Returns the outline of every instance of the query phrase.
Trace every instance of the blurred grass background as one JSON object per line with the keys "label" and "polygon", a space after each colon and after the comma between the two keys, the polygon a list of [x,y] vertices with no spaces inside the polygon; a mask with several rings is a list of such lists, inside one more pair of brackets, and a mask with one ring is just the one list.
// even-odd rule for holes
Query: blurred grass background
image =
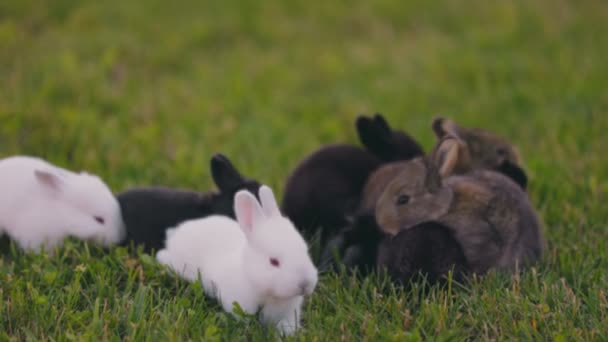
{"label": "blurred grass background", "polygon": [[[449,338],[602,340],[608,335],[607,175],[608,81],[608,2],[598,0],[420,1],[264,1],[147,1],[5,0],[0,2],[0,150],[3,156],[22,154],[38,155],[66,168],[89,170],[102,176],[116,192],[138,185],[160,184],[206,190],[212,187],[207,163],[214,152],[225,152],[245,174],[273,186],[280,198],[284,180],[300,159],[324,143],[357,142],[353,125],[356,114],[382,112],[393,125],[414,134],[428,149],[434,144],[429,121],[436,115],[448,116],[465,125],[487,128],[511,139],[519,148],[531,179],[530,194],[543,219],[550,249],[540,267],[515,278],[493,274],[456,291],[436,289],[424,296],[398,291],[385,295],[381,278],[359,282],[344,276],[326,275],[306,310],[306,326],[299,338],[324,340]],[[146,258],[134,258],[118,248],[107,256],[74,242],[54,257],[21,255],[0,259],[0,340],[116,338],[132,339],[157,338],[180,340],[187,338],[265,339],[277,336],[249,320],[232,320],[205,299],[200,290],[177,280]]]}

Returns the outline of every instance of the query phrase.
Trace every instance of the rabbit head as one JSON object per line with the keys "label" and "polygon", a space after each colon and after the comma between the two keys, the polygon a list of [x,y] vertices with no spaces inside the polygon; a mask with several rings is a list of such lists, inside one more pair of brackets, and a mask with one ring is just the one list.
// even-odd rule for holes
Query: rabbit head
{"label": "rabbit head", "polygon": [[213,199],[214,212],[219,213],[229,213],[229,216],[234,217],[234,199],[237,191],[246,190],[252,194],[256,195],[260,186],[258,182],[252,179],[244,178],[225,155],[218,153],[213,156],[210,163],[212,177],[220,192]]}
{"label": "rabbit head", "polygon": [[521,162],[519,154],[515,147],[505,139],[482,129],[476,128],[468,128],[460,126],[452,120],[444,118],[436,118],[433,122],[432,127],[439,141],[447,136],[452,136],[457,137],[466,143],[467,148],[470,154],[470,167],[476,169],[498,169],[505,163],[519,165]]}
{"label": "rabbit head", "polygon": [[312,293],[317,283],[317,271],[309,256],[307,245],[290,220],[282,216],[272,191],[268,186],[261,186],[259,190],[259,196],[261,203],[248,191],[239,191],[235,196],[234,206],[237,220],[246,237],[247,242],[244,253],[244,272],[257,291],[270,298],[285,299]]}
{"label": "rabbit head", "polygon": [[43,188],[53,199],[63,203],[68,213],[65,214],[68,219],[75,236],[86,238],[106,246],[120,242],[124,239],[126,232],[118,202],[108,187],[99,177],[83,172],[78,174],[65,172],[59,169],[52,170],[34,170],[35,178]]}
{"label": "rabbit head", "polygon": [[408,228],[425,221],[436,220],[448,213],[454,199],[454,192],[452,188],[443,186],[442,179],[451,175],[458,170],[461,172],[470,168],[471,158],[466,145],[461,139],[452,135],[446,135],[439,143],[431,155],[425,158],[416,159],[404,164],[402,172],[388,185],[378,201],[376,208],[376,215],[379,225],[384,232],[391,235],[397,234],[399,230]]}

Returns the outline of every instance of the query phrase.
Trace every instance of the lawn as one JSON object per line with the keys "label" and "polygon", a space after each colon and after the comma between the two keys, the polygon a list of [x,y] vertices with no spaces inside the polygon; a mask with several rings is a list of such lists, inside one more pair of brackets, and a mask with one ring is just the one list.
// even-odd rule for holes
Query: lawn
{"label": "lawn", "polygon": [[[529,193],[543,220],[549,247],[541,263],[518,276],[495,274],[423,293],[418,285],[407,291],[395,289],[380,278],[357,279],[344,274],[324,274],[314,295],[305,305],[303,330],[294,338],[305,340],[418,340],[423,339],[608,340],[608,138],[608,2],[599,0],[424,1],[420,0],[342,1],[148,1],[0,0],[0,155],[27,154],[40,156],[64,167],[98,173],[117,193],[132,186],[158,184],[204,190],[213,189],[208,163],[213,152],[224,152],[247,175],[272,186],[280,198],[286,177],[301,158],[325,143],[357,142],[353,122],[358,113],[383,112],[390,122],[417,137],[428,151],[435,142],[429,124],[435,115],[451,117],[464,125],[483,127],[508,137],[519,147],[530,179]],[[232,318],[204,296],[201,287],[179,280],[147,255],[113,247],[109,253],[86,243],[71,241],[53,255],[27,255],[8,245],[0,255],[0,340],[183,340],[187,339],[264,340],[279,336],[249,317]]]}

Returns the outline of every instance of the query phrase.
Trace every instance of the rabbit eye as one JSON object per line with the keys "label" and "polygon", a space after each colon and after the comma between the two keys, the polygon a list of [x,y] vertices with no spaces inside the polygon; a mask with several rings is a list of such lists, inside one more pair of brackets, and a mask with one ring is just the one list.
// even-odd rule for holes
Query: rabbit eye
{"label": "rabbit eye", "polygon": [[410,197],[407,195],[400,195],[397,199],[397,205],[403,205],[407,204],[410,200]]}
{"label": "rabbit eye", "polygon": [[99,224],[103,224],[105,223],[105,219],[102,217],[98,216],[94,216],[95,222],[96,220]]}
{"label": "rabbit eye", "polygon": [[507,150],[505,148],[499,147],[501,148],[497,148],[496,153],[500,156],[506,156],[507,154]]}
{"label": "rabbit eye", "polygon": [[280,263],[278,259],[274,258],[270,258],[269,260],[270,264],[274,267],[279,267],[280,265]]}

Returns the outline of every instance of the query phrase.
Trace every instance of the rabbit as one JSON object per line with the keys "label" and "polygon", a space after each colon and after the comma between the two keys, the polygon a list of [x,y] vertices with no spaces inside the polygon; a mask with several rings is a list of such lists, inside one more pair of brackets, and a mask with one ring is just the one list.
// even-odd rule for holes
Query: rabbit
{"label": "rabbit", "polygon": [[[394,236],[404,229],[408,229],[424,222],[433,221],[444,225],[452,234],[461,247],[466,258],[466,265],[470,272],[482,274],[491,269],[512,270],[525,266],[538,260],[542,255],[545,245],[541,224],[525,192],[517,184],[501,173],[492,170],[472,168],[476,165],[468,148],[468,144],[457,136],[447,133],[440,141],[432,154],[427,158],[409,163],[407,169],[390,183],[378,201],[375,212],[376,220],[381,231],[390,236]],[[461,175],[454,172],[460,169]]]}
{"label": "rabbit", "polygon": [[323,228],[322,243],[335,232],[336,228],[345,226],[349,221],[349,216],[358,208],[363,187],[369,175],[381,165],[392,160],[409,159],[422,154],[422,150],[418,144],[404,132],[392,130],[380,114],[376,114],[373,118],[359,116],[356,125],[362,141],[368,146],[368,150],[345,144],[328,145],[317,150],[299,164],[287,180],[281,209],[294,223],[301,232],[309,236],[316,232],[319,227]]}
{"label": "rabbit", "polygon": [[243,188],[256,195],[260,185],[257,181],[243,177],[226,156],[217,153],[211,158],[210,165],[212,177],[220,192],[211,192],[203,193],[187,190],[181,190],[162,187],[147,187],[130,189],[118,195],[118,199],[126,226],[127,234],[124,244],[142,245],[145,252],[157,251],[163,247],[167,229],[187,220],[214,215],[222,215],[234,218],[233,202],[235,193]]}
{"label": "rabbit", "polygon": [[[527,176],[518,164],[520,163],[520,157],[515,147],[503,138],[481,129],[460,127],[453,120],[442,118],[433,119],[432,128],[437,138],[441,139],[449,134],[461,138],[466,144],[468,153],[463,155],[469,159],[459,162],[465,165],[455,165],[453,173],[462,173],[471,168],[476,169],[490,169],[500,172],[514,181],[524,190],[527,185]],[[360,205],[355,216],[363,216],[375,212],[378,199],[391,181],[401,174],[413,179],[424,179],[426,171],[422,155],[407,161],[399,161],[383,164],[372,173],[364,186]],[[376,250],[378,246],[365,246],[375,242],[366,238],[359,241],[353,238],[347,238],[339,234],[326,245],[331,250],[324,250],[322,254],[322,264],[327,267],[335,260],[334,253],[338,253],[347,268],[359,268],[363,271],[375,265],[375,259],[369,259],[369,254],[365,250]],[[346,233],[353,228],[346,224],[340,234]],[[353,227],[364,223],[353,221]],[[470,150],[469,145],[475,147]]]}
{"label": "rabbit", "polygon": [[124,238],[125,228],[117,200],[106,184],[99,177],[83,172],[77,173],[57,167],[40,158],[27,156],[14,156],[0,160],[0,186],[3,190],[0,199],[0,237],[4,233],[22,249],[27,251],[38,252],[44,249],[51,254],[55,247],[61,246],[65,238],[70,236],[85,240],[91,240],[105,247],[118,243]]}
{"label": "rabbit", "polygon": [[235,194],[234,205],[237,221],[227,217],[214,215],[201,219],[187,221],[167,232],[166,247],[157,253],[157,260],[162,264],[166,265],[187,280],[194,281],[200,279],[206,292],[219,300],[225,311],[232,312],[234,301],[247,313],[254,314],[261,310],[261,320],[265,323],[274,326],[286,335],[293,334],[299,327],[301,306],[305,295],[312,295],[318,280],[317,271],[310,258],[307,245],[290,220],[282,216],[271,189],[263,184],[258,191],[261,205],[251,193],[241,190]]}

